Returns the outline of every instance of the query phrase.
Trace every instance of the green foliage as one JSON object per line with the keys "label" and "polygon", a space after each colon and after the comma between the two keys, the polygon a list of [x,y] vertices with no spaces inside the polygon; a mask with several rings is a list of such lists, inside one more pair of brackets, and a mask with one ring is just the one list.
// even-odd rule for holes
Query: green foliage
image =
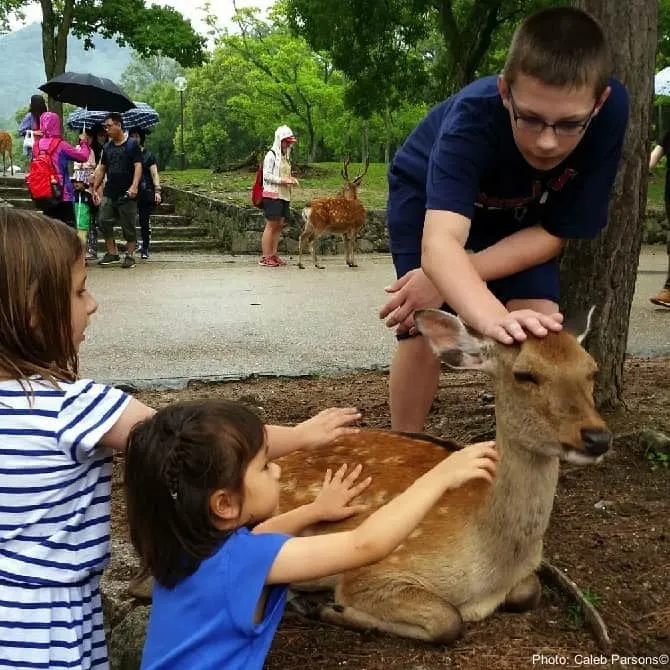
{"label": "green foliage", "polygon": [[[576,628],[581,628],[584,622],[583,605],[580,603],[571,603],[568,608],[568,619],[572,626]],[[584,589],[583,594],[586,601],[590,603],[593,607],[597,607],[602,601],[601,596],[595,592],[589,589]]]}
{"label": "green foliage", "polygon": [[[204,47],[205,43],[204,38],[194,31],[190,22],[172,7],[157,5],[146,6],[144,0],[75,0],[72,31],[75,36],[87,38],[96,33],[106,37],[116,39],[121,46],[130,46],[143,56],[161,55],[172,58],[185,67],[201,64],[205,58]],[[62,0],[50,0],[56,9]],[[62,13],[58,18],[63,19]]]}

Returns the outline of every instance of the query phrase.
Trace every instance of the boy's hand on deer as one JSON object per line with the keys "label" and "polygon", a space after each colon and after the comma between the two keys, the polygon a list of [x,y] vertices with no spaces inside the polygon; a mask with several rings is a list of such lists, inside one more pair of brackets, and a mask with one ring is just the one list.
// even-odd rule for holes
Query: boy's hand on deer
{"label": "boy's hand on deer", "polygon": [[495,448],[495,441],[488,441],[470,445],[448,456],[443,462],[449,482],[449,488],[457,488],[469,481],[475,479],[482,479],[492,483],[496,473],[496,463],[500,460],[501,454]]}
{"label": "boy's hand on deer", "polygon": [[355,408],[330,408],[320,412],[313,417],[296,425],[297,441],[303,448],[312,449],[324,446],[341,436],[358,433],[359,429],[348,426],[361,418],[361,413]]}
{"label": "boy's hand on deer", "polygon": [[413,315],[415,310],[425,308],[439,308],[444,301],[434,285],[420,268],[411,271],[385,288],[386,292],[394,294],[392,298],[382,307],[378,316],[383,319],[389,317],[386,321],[386,327],[391,328],[397,326],[398,332],[415,332]]}
{"label": "boy's hand on deer", "polygon": [[351,505],[350,503],[371,485],[372,478],[368,477],[359,482],[358,479],[362,471],[362,465],[359,464],[347,473],[348,465],[343,465],[333,474],[329,468],[326,472],[321,490],[312,504],[314,511],[320,521],[337,521],[345,519],[369,509],[366,505],[359,504]]}
{"label": "boy's hand on deer", "polygon": [[524,342],[527,338],[527,331],[537,337],[545,337],[550,331],[557,332],[563,328],[563,315],[558,312],[551,314],[545,314],[528,309],[509,312],[503,316],[495,317],[478,329],[482,334],[505,344],[511,344],[515,342]]}

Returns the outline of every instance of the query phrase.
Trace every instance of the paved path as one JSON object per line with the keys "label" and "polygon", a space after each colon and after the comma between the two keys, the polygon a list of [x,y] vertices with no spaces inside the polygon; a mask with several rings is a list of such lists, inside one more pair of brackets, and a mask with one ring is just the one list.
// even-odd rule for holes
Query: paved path
{"label": "paved path", "polygon": [[[186,255],[156,254],[150,261],[138,262],[136,269],[91,267],[88,284],[101,305],[87,332],[87,342],[82,346],[81,374],[101,381],[128,382],[138,386],[180,386],[190,379],[215,379],[246,376],[252,373],[293,375],[387,366],[396,340],[376,316],[385,296],[383,289],[394,277],[389,255],[360,255],[360,268],[350,271],[339,257],[322,257],[326,270],[300,270],[294,265],[278,269],[258,267],[256,258],[215,255]],[[663,246],[643,250],[632,314],[629,353],[641,355],[670,355],[670,310],[653,308],[647,298],[661,287],[667,262]]]}

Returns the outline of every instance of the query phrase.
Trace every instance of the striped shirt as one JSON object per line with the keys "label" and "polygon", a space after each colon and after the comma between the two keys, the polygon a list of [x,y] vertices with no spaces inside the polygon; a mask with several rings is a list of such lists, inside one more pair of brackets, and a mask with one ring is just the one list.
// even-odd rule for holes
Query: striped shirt
{"label": "striped shirt", "polygon": [[33,377],[29,394],[15,381],[0,381],[0,669],[108,668],[99,586],[100,574],[109,560],[110,534],[111,450],[97,447],[98,442],[116,423],[129,401],[128,396],[119,390],[86,380],[60,384],[56,389]]}

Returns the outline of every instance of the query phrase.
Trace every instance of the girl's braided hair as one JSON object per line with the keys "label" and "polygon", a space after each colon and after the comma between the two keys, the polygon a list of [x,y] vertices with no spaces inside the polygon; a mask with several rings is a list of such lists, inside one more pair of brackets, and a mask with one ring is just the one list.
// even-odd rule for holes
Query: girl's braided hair
{"label": "girl's braided hair", "polygon": [[130,435],[125,462],[125,478],[128,518],[131,540],[141,559],[145,571],[150,573],[164,586],[171,587],[196,570],[201,561],[212,555],[231,531],[216,528],[210,510],[210,496],[222,488],[243,501],[244,476],[247,466],[264,445],[265,431],[260,418],[247,406],[224,400],[206,400],[176,403],[160,410],[151,418],[137,425]]}

